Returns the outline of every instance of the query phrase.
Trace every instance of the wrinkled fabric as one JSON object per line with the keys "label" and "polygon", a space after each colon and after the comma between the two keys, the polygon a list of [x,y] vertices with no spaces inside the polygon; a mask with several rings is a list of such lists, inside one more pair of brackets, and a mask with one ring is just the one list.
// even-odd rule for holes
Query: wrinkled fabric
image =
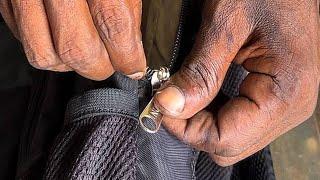
{"label": "wrinkled fabric", "polygon": [[[236,177],[240,179],[267,179],[274,176],[270,155],[266,149],[241,162],[234,166],[225,168],[217,166],[205,152],[199,152],[178,140],[163,128],[156,134],[148,134],[141,130],[137,124],[137,116],[151,98],[150,83],[144,80],[138,82],[127,78],[117,73],[105,81],[97,82],[85,79],[73,73],[58,73],[34,70],[32,77],[29,73],[30,66],[21,51],[22,56],[16,56],[19,45],[8,32],[7,27],[2,36],[10,41],[0,39],[0,46],[4,45],[4,50],[0,52],[0,60],[4,59],[4,71],[9,73],[0,74],[1,86],[5,88],[23,86],[31,86],[24,93],[16,91],[21,99],[21,106],[15,102],[8,106],[20,108],[15,119],[19,120],[20,125],[14,128],[14,141],[10,143],[0,140],[10,146],[7,152],[2,155],[9,161],[1,161],[4,167],[10,161],[10,168],[17,168],[7,173],[5,167],[1,171],[2,177],[12,177],[16,175],[16,179],[104,179],[112,178],[125,179],[229,179]],[[148,64],[152,67],[157,67],[169,64],[172,56],[180,15],[182,1],[151,1],[145,0],[144,13],[143,34]],[[192,47],[193,41],[201,20],[200,12],[191,11],[200,7],[191,3],[181,36],[181,43],[179,47],[178,58],[173,69],[177,70]],[[242,68],[237,67],[229,71],[222,92],[232,98],[239,91],[236,89],[244,76],[243,72],[237,71]],[[9,42],[8,46],[1,42]],[[21,67],[20,73],[15,72]],[[7,98],[13,97],[9,93]],[[15,92],[12,88],[8,90]]]}
{"label": "wrinkled fabric", "polygon": [[[49,156],[46,167],[44,170],[44,179],[143,179],[175,179],[215,179],[228,180],[247,179],[270,180],[274,179],[274,175],[271,156],[268,148],[263,150],[240,162],[233,166],[227,167],[221,167],[214,163],[207,153],[198,151],[180,141],[170,134],[162,126],[158,133],[154,134],[150,134],[143,131],[138,125],[138,121],[139,109],[144,107],[145,102],[139,102],[139,91],[146,85],[143,81],[138,82],[130,79],[118,73],[117,73],[107,80],[106,88],[100,88],[93,90],[87,90],[69,101],[66,111],[64,124],[54,143],[49,152]],[[141,101],[147,101],[146,98]]]}
{"label": "wrinkled fabric", "polygon": [[[44,178],[49,180],[68,179],[135,179],[136,175],[136,159],[137,155],[136,138],[137,121],[138,113],[138,102],[137,95],[131,88],[127,89],[119,89],[110,88],[106,89],[99,89],[86,92],[70,101],[67,108],[64,127],[56,139],[49,157],[45,171]],[[125,87],[125,82],[121,87]]]}
{"label": "wrinkled fabric", "polygon": [[[101,88],[94,90],[87,90],[71,100],[68,104],[66,111],[64,125],[49,153],[49,158],[45,170],[44,179],[104,179],[108,178],[115,179],[184,179],[195,178],[195,168],[197,155],[196,151],[175,138],[162,128],[160,132],[156,134],[149,134],[143,131],[138,125],[139,106],[145,103],[139,102],[138,91],[144,89],[143,87],[138,88],[138,82],[130,79],[118,73],[108,79],[105,88]],[[86,84],[87,88],[91,86],[82,81],[81,86]],[[139,86],[145,86],[145,83],[139,83]]]}

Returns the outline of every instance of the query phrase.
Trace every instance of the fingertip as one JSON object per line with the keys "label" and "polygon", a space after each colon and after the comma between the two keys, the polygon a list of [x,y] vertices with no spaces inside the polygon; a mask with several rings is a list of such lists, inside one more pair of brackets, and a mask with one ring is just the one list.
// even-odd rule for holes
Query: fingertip
{"label": "fingertip", "polygon": [[[135,52],[131,53],[132,54],[130,58],[125,62],[119,65],[116,65],[116,69],[119,69],[120,72],[122,72],[132,79],[138,80],[144,77],[145,74],[147,69],[146,60],[146,59],[143,47],[142,42],[138,44]],[[116,63],[115,63],[113,64],[118,64]]]}
{"label": "fingertip", "polygon": [[78,74],[86,78],[96,81],[102,81],[106,79],[111,76],[114,72],[114,70],[109,68],[95,68],[97,69],[93,69],[90,71],[85,71],[87,72],[81,71],[76,71]]}
{"label": "fingertip", "polygon": [[137,80],[141,79],[144,75],[144,72],[136,72],[138,73],[134,73],[130,75],[127,75],[128,77],[132,79]]}
{"label": "fingertip", "polygon": [[185,97],[182,91],[176,86],[169,86],[156,93],[154,101],[155,105],[159,110],[159,111],[165,115],[172,117],[176,117],[180,115],[183,112],[185,104]]}

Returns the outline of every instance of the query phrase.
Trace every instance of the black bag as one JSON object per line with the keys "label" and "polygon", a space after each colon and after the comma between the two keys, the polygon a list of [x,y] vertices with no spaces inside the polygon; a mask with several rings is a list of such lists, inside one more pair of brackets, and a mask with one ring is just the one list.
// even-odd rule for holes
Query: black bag
{"label": "black bag", "polygon": [[[118,73],[103,82],[96,82],[85,79],[73,73],[58,73],[35,70],[28,67],[23,72],[31,71],[32,76],[24,79],[19,88],[3,87],[0,91],[3,109],[0,109],[3,132],[10,132],[10,136],[2,136],[0,142],[6,151],[0,154],[3,159],[0,164],[0,179],[97,179],[252,179],[275,179],[270,152],[268,148],[257,153],[233,166],[224,168],[215,164],[205,152],[200,152],[182,143],[163,128],[156,134],[148,134],[139,127],[137,119],[140,111],[151,98],[151,83],[146,79],[139,81],[132,80]],[[176,47],[174,58],[176,61],[173,65],[172,71],[178,69],[182,61],[191,49],[194,35],[197,30],[199,19],[181,24],[183,30]],[[244,76],[241,67],[233,66],[229,72],[223,87],[224,94],[232,96],[237,94],[237,86]],[[20,55],[16,59],[23,63],[27,63],[18,44],[6,29],[0,36],[9,39],[3,47],[16,47],[0,53],[1,60],[9,55]],[[16,123],[20,126],[13,127]]]}

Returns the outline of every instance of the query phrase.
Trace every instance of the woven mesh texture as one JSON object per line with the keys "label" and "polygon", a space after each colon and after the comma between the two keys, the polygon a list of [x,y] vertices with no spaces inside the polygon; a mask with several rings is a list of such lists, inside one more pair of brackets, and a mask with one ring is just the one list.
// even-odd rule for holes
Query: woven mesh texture
{"label": "woven mesh texture", "polygon": [[136,173],[137,149],[136,140],[138,123],[137,119],[138,113],[138,98],[134,91],[127,91],[122,89],[132,88],[130,81],[122,80],[121,89],[105,88],[88,91],[70,100],[66,112],[65,124],[62,131],[60,132],[50,153],[44,177],[47,180],[76,179],[86,179],[90,180],[99,179],[136,179]]}
{"label": "woven mesh texture", "polygon": [[241,83],[245,78],[246,77],[248,72],[240,65],[232,63],[229,68],[222,86],[221,89],[222,92],[229,97],[234,97],[238,95],[239,93],[239,88],[241,84]]}
{"label": "woven mesh texture", "polygon": [[136,121],[133,121],[124,116],[115,116],[109,115],[107,116],[99,116],[85,119],[84,121],[81,121],[67,125],[66,127],[57,139],[54,150],[49,159],[44,179],[50,180],[63,179],[135,179],[136,173],[135,167],[137,154],[136,151],[136,137],[135,130],[137,126]]}
{"label": "woven mesh texture", "polygon": [[[233,166],[224,168],[219,166],[204,152],[198,152],[174,137],[163,128],[156,134],[148,134],[137,127],[138,105],[138,96],[133,92],[107,88],[90,91],[70,101],[66,113],[66,124],[63,130],[59,135],[50,155],[44,178],[49,180],[64,179],[160,179],[198,179],[203,180],[212,179],[225,180],[252,179],[265,180],[274,179],[274,175],[271,156],[269,150],[265,149],[257,153]],[[224,91],[230,97],[236,96],[238,91],[233,89],[238,87],[245,75],[243,71],[241,72],[229,72],[228,78],[242,74],[244,76],[228,84],[225,88],[231,91]],[[148,100],[147,98],[140,98],[140,104],[146,104]],[[231,71],[239,71],[241,67],[234,67]],[[122,82],[118,78],[116,82]],[[130,84],[126,80],[126,84]],[[128,89],[132,89],[131,85]]]}

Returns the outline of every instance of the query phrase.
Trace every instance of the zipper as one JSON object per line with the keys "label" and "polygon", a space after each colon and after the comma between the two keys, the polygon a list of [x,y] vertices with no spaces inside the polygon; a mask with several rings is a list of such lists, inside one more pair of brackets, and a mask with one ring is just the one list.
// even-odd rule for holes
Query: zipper
{"label": "zipper", "polygon": [[190,0],[182,0],[181,10],[180,14],[178,27],[177,30],[176,38],[175,40],[173,49],[172,54],[168,67],[169,69],[172,74],[175,69],[175,67],[174,66],[178,58],[180,50],[181,44],[182,36],[184,32],[185,22],[186,24],[186,17],[189,9]]}
{"label": "zipper", "polygon": [[[179,21],[177,29],[176,37],[174,43],[173,49],[172,50],[172,54],[169,63],[166,68],[168,68],[172,74],[175,72],[176,68],[175,66],[179,55],[181,44],[183,34],[186,21],[186,17],[188,14],[189,7],[190,3],[191,0],[182,0],[182,3],[180,13]],[[146,78],[147,80],[151,80],[152,75],[154,72],[155,71],[150,68],[147,68]]]}
{"label": "zipper", "polygon": [[[169,69],[170,73],[174,73],[176,69],[175,69],[176,67],[175,66],[179,55],[181,44],[182,36],[184,32],[184,29],[189,6],[190,2],[190,0],[182,0],[182,3],[180,13],[179,21],[177,29],[176,37],[175,39],[171,57],[169,63],[167,67],[162,67]],[[159,70],[154,70],[150,68],[147,68],[147,71],[145,76],[147,80],[151,81],[153,74]]]}
{"label": "zipper", "polygon": [[[152,68],[147,68],[147,71],[145,77],[151,84],[151,91],[152,97],[156,91],[160,88],[163,83],[167,81],[170,77],[170,73],[174,73],[177,60],[178,59],[181,46],[182,36],[183,36],[186,17],[188,11],[188,7],[190,0],[182,0],[182,3],[180,15],[177,31],[176,38],[174,42],[174,45],[171,58],[168,67],[162,67],[158,70],[150,69]],[[149,133],[157,133],[161,125],[162,120],[162,116],[158,109],[154,105],[153,100],[153,96],[150,101],[139,116],[139,123],[143,130]]]}
{"label": "zipper", "polygon": [[[139,117],[139,121],[141,128],[145,131],[149,133],[156,133],[159,129],[161,125],[162,119],[162,117],[160,111],[155,107],[153,101],[153,97],[142,112]],[[149,80],[151,84],[151,87],[152,95],[160,88],[163,83],[169,79],[170,75],[170,73],[169,68],[163,67],[162,67],[158,70],[148,70],[146,76],[147,74],[147,80]]]}

